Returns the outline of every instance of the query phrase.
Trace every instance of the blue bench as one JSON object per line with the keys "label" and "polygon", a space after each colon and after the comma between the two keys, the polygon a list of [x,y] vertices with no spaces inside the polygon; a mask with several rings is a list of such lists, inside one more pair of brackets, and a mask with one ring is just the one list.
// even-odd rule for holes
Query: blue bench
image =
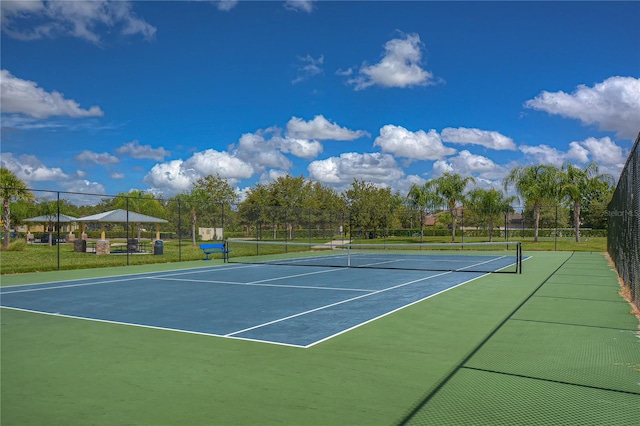
{"label": "blue bench", "polygon": [[226,243],[203,243],[205,244],[200,244],[200,248],[206,256],[205,260],[211,260],[209,255],[217,253],[221,253],[223,261],[227,263],[228,255],[231,251],[226,248]]}

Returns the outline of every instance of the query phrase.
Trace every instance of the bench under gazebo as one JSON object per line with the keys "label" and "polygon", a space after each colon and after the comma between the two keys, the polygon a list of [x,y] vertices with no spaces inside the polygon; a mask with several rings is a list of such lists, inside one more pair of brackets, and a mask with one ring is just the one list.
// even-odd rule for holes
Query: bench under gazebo
{"label": "bench under gazebo", "polygon": [[[106,238],[105,224],[110,223],[119,223],[134,224],[152,223],[156,225],[156,236],[155,240],[160,240],[160,223],[168,223],[167,220],[134,212],[120,209],[110,211],[96,214],[79,218],[77,220],[81,225],[83,235],[84,233],[85,224],[93,222],[101,224],[101,235],[100,240],[96,242],[96,254],[109,254],[112,250],[109,242]],[[126,248],[125,252],[139,252],[138,244],[141,243],[136,239],[127,239]]]}
{"label": "bench under gazebo", "polygon": [[[22,222],[33,223],[37,223],[46,224],[45,231],[44,233],[47,234],[46,241],[41,240],[42,243],[49,243],[49,238],[53,238],[53,232],[46,232],[48,227],[54,227],[59,228],[61,224],[68,225],[67,231],[70,233],[65,237],[66,241],[72,242],[74,238],[73,231],[70,224],[77,222],[78,218],[63,214],[48,214],[25,219]],[[35,240],[34,235],[30,232],[29,225],[27,225],[27,243],[33,243]],[[57,238],[51,242],[57,242]]]}

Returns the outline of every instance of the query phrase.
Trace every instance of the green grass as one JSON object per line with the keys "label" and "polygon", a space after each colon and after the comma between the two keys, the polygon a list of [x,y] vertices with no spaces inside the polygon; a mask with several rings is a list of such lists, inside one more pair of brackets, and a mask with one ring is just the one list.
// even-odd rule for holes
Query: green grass
{"label": "green grass", "polygon": [[[556,240],[549,238],[540,238],[538,242],[533,242],[533,238],[510,238],[510,241],[522,242],[524,251],[556,251],[597,252],[605,252],[607,248],[607,237],[595,237],[583,238],[581,242],[576,243],[573,237],[560,237]],[[371,243],[416,243],[420,241],[419,237],[392,237],[385,239],[364,239],[354,240],[353,243],[360,243],[364,244]],[[424,243],[451,243],[451,237],[424,237]],[[488,240],[483,237],[465,237],[464,242],[485,242]],[[494,238],[493,242],[502,242],[507,241],[503,238]],[[464,241],[460,238],[456,237],[456,244]]]}
{"label": "green grass", "polygon": [[[2,274],[49,271],[58,269],[58,252],[60,256],[60,269],[65,270],[122,266],[127,266],[127,254],[96,255],[92,253],[85,253],[73,252],[73,244],[62,244],[58,246],[51,246],[40,244],[26,245],[25,250],[19,251],[0,251],[0,270]],[[176,241],[165,241],[163,255],[143,254],[129,254],[129,265],[138,265],[163,263],[203,259],[204,257],[199,247],[193,247],[188,243],[182,242],[181,248]],[[220,255],[215,255],[214,258],[220,258]]]}
{"label": "green grass", "polygon": [[[25,245],[25,250],[13,251],[0,251],[0,274],[9,274],[58,270],[58,249],[60,254],[59,269],[64,270],[127,266],[127,256],[122,254],[116,255],[103,255],[99,256],[89,253],[74,253],[72,244],[62,244],[58,246],[50,246],[39,244]],[[198,246],[194,247],[188,242],[183,241],[180,248],[177,241],[164,241],[164,255],[141,254],[129,255],[128,265],[139,265],[163,263],[199,260],[205,258]],[[524,251],[567,251],[600,252],[606,251],[606,237],[591,237],[577,243],[570,238],[560,238],[556,241],[550,240],[545,240],[535,243],[529,239],[520,240],[516,239],[511,241],[522,241]],[[411,237],[395,237],[386,239],[360,240],[354,240],[353,243],[414,243],[419,242],[419,238]],[[252,247],[243,247],[233,248],[232,256],[245,256],[253,254]],[[424,243],[450,243],[450,237],[425,237]],[[482,241],[487,240],[482,238],[467,238],[463,240],[467,242]],[[323,243],[327,240],[313,239],[311,243]],[[299,242],[309,243],[308,239]],[[221,255],[212,256],[219,259]],[[505,241],[496,238],[495,241]]]}

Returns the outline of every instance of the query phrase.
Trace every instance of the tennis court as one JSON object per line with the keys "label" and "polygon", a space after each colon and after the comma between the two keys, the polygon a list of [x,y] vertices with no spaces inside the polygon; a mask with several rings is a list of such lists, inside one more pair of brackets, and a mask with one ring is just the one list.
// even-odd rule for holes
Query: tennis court
{"label": "tennis court", "polygon": [[[308,347],[395,311],[480,277],[482,273],[454,272],[396,271],[384,273],[380,271],[275,265],[227,265],[188,270],[8,287],[3,287],[0,292],[3,307],[90,320],[116,323],[303,347]],[[470,266],[479,259],[470,258]]]}
{"label": "tennis court", "polygon": [[2,277],[2,417],[6,425],[69,424],[268,424],[365,425],[416,424],[627,424],[638,417],[637,322],[620,296],[615,275],[602,255],[536,252],[526,260],[524,274],[495,274],[455,271],[384,270],[355,267],[224,264],[219,259],[172,266],[138,266],[109,270],[71,271]]}

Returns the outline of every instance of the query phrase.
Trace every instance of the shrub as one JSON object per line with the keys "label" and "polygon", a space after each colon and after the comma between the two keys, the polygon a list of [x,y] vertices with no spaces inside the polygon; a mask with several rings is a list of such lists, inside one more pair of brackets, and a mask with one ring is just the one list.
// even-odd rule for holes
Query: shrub
{"label": "shrub", "polygon": [[22,251],[26,250],[27,245],[26,241],[22,240],[18,240],[11,242],[8,246],[6,250],[9,251]]}

